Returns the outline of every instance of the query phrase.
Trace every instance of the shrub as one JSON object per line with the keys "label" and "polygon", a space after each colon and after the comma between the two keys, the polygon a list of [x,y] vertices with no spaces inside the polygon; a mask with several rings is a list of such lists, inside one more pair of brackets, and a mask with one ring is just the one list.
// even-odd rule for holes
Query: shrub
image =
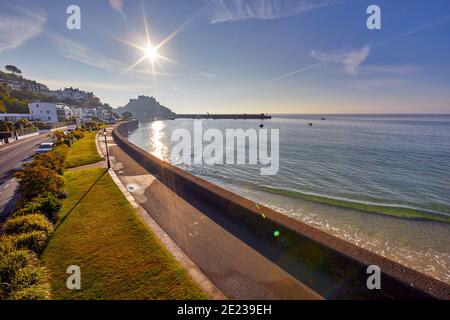
{"label": "shrub", "polygon": [[77,130],[72,133],[73,137],[74,137],[78,140],[84,138],[85,135],[84,134],[81,130]]}
{"label": "shrub", "polygon": [[53,134],[53,138],[55,142],[56,140],[56,144],[61,145],[59,144],[63,144],[64,139],[66,135],[64,135],[66,134],[62,131],[57,130],[59,131],[54,131]]}
{"label": "shrub", "polygon": [[0,258],[2,254],[5,254],[14,250],[15,250],[15,242],[12,236],[1,235],[0,238]]}
{"label": "shrub", "polygon": [[65,145],[58,145],[51,151],[43,154],[39,154],[34,156],[34,161],[26,165],[26,168],[40,166],[56,171],[59,174],[63,174],[64,168],[64,163],[67,156],[68,151],[68,147]]}
{"label": "shrub", "polygon": [[38,214],[31,214],[29,215],[16,217],[8,220],[4,225],[3,229],[4,229],[5,234],[17,234],[26,232],[39,231],[44,231],[48,235],[53,231],[53,227],[49,220],[42,215]]}
{"label": "shrub", "polygon": [[54,152],[46,152],[48,153],[41,154],[34,156],[34,161],[26,165],[28,168],[37,167],[43,167],[55,171],[59,174],[63,174],[64,168],[64,163],[65,159],[59,154]]}
{"label": "shrub", "polygon": [[63,178],[54,171],[44,166],[38,165],[21,169],[16,175],[19,185],[18,190],[23,198],[29,200],[38,196],[42,193],[43,189],[44,190],[51,193],[55,195],[62,191],[64,184]]}
{"label": "shrub", "polygon": [[62,201],[50,193],[46,193],[42,195],[32,199],[31,201],[25,203],[25,205],[13,214],[14,217],[27,215],[30,214],[42,214],[46,216],[51,222],[56,222],[59,216],[59,212],[62,206]]}
{"label": "shrub", "polygon": [[33,285],[37,284],[46,278],[45,272],[43,268],[37,266],[37,261],[34,262],[26,266],[17,272],[15,272],[14,276],[11,280],[11,288],[13,292],[29,287]]}
{"label": "shrub", "polygon": [[55,147],[52,152],[53,152],[60,156],[61,157],[65,160],[67,158],[68,150],[69,152],[69,147],[66,145],[62,144]]}
{"label": "shrub", "polygon": [[[7,299],[29,299],[33,298],[40,299],[44,299],[50,295],[50,289],[47,283],[47,275],[44,268],[38,266],[38,262],[34,254],[25,250],[14,250],[0,257],[0,299],[4,300]],[[46,289],[47,293],[43,293]]]}
{"label": "shrub", "polygon": [[35,256],[27,250],[14,250],[10,251],[0,252],[0,299],[7,299],[10,293],[14,290],[14,286],[17,286],[18,282],[15,281],[16,275],[20,273],[24,268],[37,262],[36,261]]}
{"label": "shrub", "polygon": [[67,136],[66,139],[65,137],[63,141],[64,145],[65,145],[69,147],[75,142],[75,139],[71,136]]}
{"label": "shrub", "polygon": [[47,243],[48,239],[46,232],[42,231],[34,231],[32,232],[22,233],[18,235],[14,236],[14,241],[17,249],[27,249],[32,251],[38,254],[42,253]]}
{"label": "shrub", "polygon": [[48,284],[46,283],[39,283],[28,287],[23,288],[17,291],[11,293],[9,297],[10,300],[46,300],[50,299],[50,289]]}
{"label": "shrub", "polygon": [[50,295],[50,288],[48,284],[48,277],[44,268],[38,266],[39,263],[36,254],[25,249],[16,249],[15,246],[20,236],[0,235],[0,300],[11,299],[17,300],[22,299],[47,299]]}
{"label": "shrub", "polygon": [[10,283],[10,281],[15,271],[20,269],[32,263],[33,263],[35,256],[31,253],[26,250],[16,250],[14,249],[10,251],[0,252],[0,275],[1,283],[6,282]]}

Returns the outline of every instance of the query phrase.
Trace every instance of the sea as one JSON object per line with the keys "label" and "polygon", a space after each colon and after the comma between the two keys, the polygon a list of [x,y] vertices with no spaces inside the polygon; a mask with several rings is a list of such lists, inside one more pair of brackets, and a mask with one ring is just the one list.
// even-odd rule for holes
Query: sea
{"label": "sea", "polygon": [[[225,135],[226,129],[261,130],[279,129],[279,169],[277,174],[265,176],[260,174],[261,165],[237,164],[180,164],[180,168],[238,194],[362,247],[408,266],[450,284],[450,115],[274,115],[270,120],[202,120],[202,130],[217,129]],[[178,119],[145,122],[129,135],[129,140],[150,153],[171,163],[173,148],[179,141],[172,141],[172,133],[178,129],[185,129],[194,137],[194,119]]]}

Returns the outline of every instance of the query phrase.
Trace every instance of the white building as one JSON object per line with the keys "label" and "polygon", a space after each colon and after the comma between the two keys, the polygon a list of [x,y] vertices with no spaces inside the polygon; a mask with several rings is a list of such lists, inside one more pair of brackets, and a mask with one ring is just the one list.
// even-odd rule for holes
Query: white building
{"label": "white building", "polygon": [[77,107],[72,107],[71,109],[72,115],[76,117],[76,118],[81,120],[82,118],[83,120],[83,108]]}
{"label": "white building", "polygon": [[49,123],[59,122],[63,122],[69,119],[72,115],[72,111],[68,106],[61,104],[41,102],[33,102],[29,104],[30,114],[33,120],[38,120]]}

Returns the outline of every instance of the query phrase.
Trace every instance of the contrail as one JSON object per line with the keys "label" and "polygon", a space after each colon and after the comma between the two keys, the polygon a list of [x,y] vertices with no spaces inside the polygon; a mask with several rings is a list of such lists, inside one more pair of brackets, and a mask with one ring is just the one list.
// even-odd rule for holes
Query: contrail
{"label": "contrail", "polygon": [[386,39],[374,44],[372,47],[377,47],[386,43],[400,39],[430,28],[434,27],[441,24],[445,23],[450,20],[450,15],[448,15],[444,17],[424,24],[417,27],[405,33]]}
{"label": "contrail", "polygon": [[263,82],[259,85],[264,85],[275,82],[280,80],[291,76],[297,74],[314,68],[322,64],[320,63],[315,63],[317,64],[310,65],[305,67],[291,72],[277,77]]}

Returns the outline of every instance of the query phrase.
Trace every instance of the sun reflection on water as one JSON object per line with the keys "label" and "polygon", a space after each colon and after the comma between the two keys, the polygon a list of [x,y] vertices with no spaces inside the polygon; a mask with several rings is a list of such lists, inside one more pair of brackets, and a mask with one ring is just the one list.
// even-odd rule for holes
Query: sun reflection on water
{"label": "sun reflection on water", "polygon": [[164,129],[166,125],[164,121],[154,121],[150,123],[150,128],[149,132],[150,132],[149,138],[150,142],[147,144],[152,148],[151,153],[155,156],[161,159],[166,159],[167,151],[167,147],[165,139]]}

